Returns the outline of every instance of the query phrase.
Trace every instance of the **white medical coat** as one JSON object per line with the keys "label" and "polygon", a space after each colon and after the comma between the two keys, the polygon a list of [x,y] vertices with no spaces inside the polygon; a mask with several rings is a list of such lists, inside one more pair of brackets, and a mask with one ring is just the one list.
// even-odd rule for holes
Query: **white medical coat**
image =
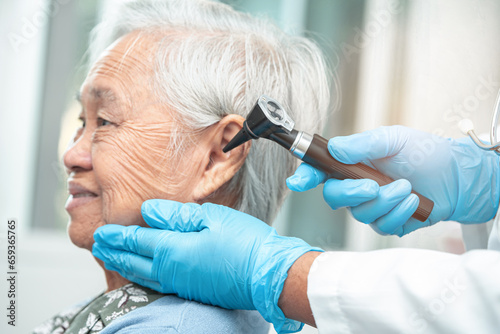
{"label": "white medical coat", "polygon": [[[351,252],[326,252],[317,257],[312,266],[308,278],[308,296],[319,333],[367,333],[371,334],[412,333],[472,333],[477,334],[500,333],[500,228],[497,214],[486,249],[468,251],[463,256],[434,251],[415,249],[391,249],[359,253]],[[479,224],[476,229],[476,240],[481,240],[480,230],[486,230]]]}

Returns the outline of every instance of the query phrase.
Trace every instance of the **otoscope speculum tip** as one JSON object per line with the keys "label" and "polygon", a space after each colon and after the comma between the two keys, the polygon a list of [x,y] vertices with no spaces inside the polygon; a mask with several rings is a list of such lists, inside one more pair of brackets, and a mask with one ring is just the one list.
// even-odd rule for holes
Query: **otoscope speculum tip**
{"label": "otoscope speculum tip", "polygon": [[252,139],[256,139],[259,138],[255,136],[248,127],[247,122],[248,121],[245,121],[242,128],[230,141],[223,149],[223,152],[226,153],[238,146]]}

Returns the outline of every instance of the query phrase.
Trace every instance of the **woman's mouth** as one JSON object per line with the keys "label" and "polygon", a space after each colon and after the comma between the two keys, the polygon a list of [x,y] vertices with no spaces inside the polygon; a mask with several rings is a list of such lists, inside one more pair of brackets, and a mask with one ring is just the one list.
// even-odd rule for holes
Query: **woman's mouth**
{"label": "woman's mouth", "polygon": [[74,197],[72,198],[88,197],[96,197],[96,195],[92,193],[77,193],[79,194],[70,195]]}
{"label": "woman's mouth", "polygon": [[70,195],[66,203],[65,208],[68,212],[76,208],[87,204],[97,199],[98,195],[96,193],[89,190],[82,185],[72,181],[68,182],[68,190]]}

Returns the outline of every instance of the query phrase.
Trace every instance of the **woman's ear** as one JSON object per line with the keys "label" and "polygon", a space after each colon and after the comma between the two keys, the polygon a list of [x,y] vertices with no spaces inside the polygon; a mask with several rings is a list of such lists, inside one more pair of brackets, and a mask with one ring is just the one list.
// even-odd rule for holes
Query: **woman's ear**
{"label": "woman's ear", "polygon": [[[197,202],[202,202],[208,197],[214,193],[230,180],[242,166],[249,152],[251,145],[251,140],[237,147],[226,153],[222,150],[229,142],[242,128],[245,120],[242,116],[232,114],[225,117],[215,125],[208,129],[204,135],[210,138],[208,148],[204,153],[206,157],[201,176],[193,194],[194,198]],[[211,201],[218,200],[216,197]]]}

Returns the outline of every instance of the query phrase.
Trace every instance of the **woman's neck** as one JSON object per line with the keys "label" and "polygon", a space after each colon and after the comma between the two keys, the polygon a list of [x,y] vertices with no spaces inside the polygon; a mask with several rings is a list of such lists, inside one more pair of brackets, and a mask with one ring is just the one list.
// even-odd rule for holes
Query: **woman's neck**
{"label": "woman's neck", "polygon": [[101,267],[103,268],[107,285],[108,287],[106,292],[108,292],[119,288],[129,283],[130,283],[130,281],[121,276],[118,272],[109,270],[105,268],[104,264],[101,260],[96,258],[96,260]]}
{"label": "woman's neck", "polygon": [[126,279],[116,272],[105,269],[104,268],[105,274],[105,276],[108,287],[107,292],[117,289],[129,283],[130,283],[130,281]]}

